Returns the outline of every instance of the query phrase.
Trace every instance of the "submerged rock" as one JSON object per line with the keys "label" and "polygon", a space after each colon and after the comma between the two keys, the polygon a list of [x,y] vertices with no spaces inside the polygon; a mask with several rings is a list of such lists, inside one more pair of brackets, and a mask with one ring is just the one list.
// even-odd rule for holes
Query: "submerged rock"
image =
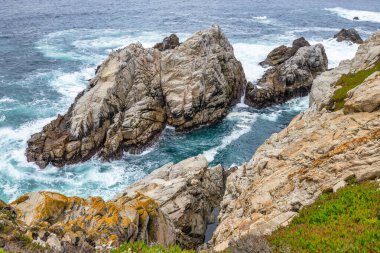
{"label": "submerged rock", "polygon": [[378,97],[380,97],[379,83],[380,77],[379,73],[375,72],[354,89],[350,91],[343,110],[332,112],[325,110],[319,110],[321,102],[326,99],[326,93],[330,98],[336,88],[335,84],[340,77],[350,71],[354,73],[363,70],[371,68],[380,58],[380,32],[376,32],[370,39],[360,46],[356,55],[352,60],[342,62],[336,69],[325,72],[316,78],[313,83],[313,91],[310,95],[310,107],[307,111],[297,115],[285,129],[278,133],[273,134],[263,145],[259,147],[251,160],[240,166],[227,177],[226,184],[226,190],[221,204],[220,221],[212,240],[215,251],[221,251],[228,248],[241,238],[267,235],[282,226],[286,226],[298,213],[303,207],[312,203],[324,192],[334,191],[353,181],[358,182],[380,178],[380,109]]}
{"label": "submerged rock", "polygon": [[[293,56],[267,70],[261,79],[256,84],[248,83],[245,96],[245,103],[256,108],[260,108],[274,104],[285,102],[287,100],[295,97],[307,95],[310,90],[312,82],[316,76],[327,69],[328,63],[327,57],[324,48],[322,44],[318,44],[313,46],[303,46],[298,49]],[[298,45],[303,45],[306,43],[300,38],[298,43],[292,43]],[[287,57],[283,57],[280,59],[284,59]],[[293,52],[291,48],[289,50]]]}
{"label": "submerged rock", "polygon": [[333,36],[335,37],[338,42],[347,41],[354,42],[352,43],[362,44],[363,42],[363,41],[358,32],[353,28],[349,29],[343,29]]}
{"label": "submerged rock", "polygon": [[[43,128],[41,132],[33,135],[28,142],[26,153],[28,161],[34,162],[43,169],[49,162],[57,167],[86,160],[96,154],[105,159],[119,158],[124,150],[137,154],[156,139],[167,124],[174,126],[179,131],[189,130],[204,124],[211,124],[218,121],[226,115],[230,106],[238,102],[246,82],[241,63],[234,57],[233,48],[218,26],[214,26],[207,30],[196,34],[174,49],[162,51],[152,48],[144,49],[140,43],[133,44],[113,52],[99,67],[95,77],[91,79],[87,89],[80,93],[65,115],[60,115],[54,120]],[[171,48],[175,39],[169,37],[169,43],[162,43]]]}

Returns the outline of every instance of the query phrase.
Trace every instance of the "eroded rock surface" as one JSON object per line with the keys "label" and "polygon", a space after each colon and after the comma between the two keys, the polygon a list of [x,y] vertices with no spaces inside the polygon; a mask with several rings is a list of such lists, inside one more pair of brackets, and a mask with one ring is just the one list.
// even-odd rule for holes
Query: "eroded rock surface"
{"label": "eroded rock surface", "polygon": [[262,66],[275,66],[280,64],[284,62],[290,58],[291,57],[295,55],[299,48],[306,46],[310,46],[310,43],[303,37],[301,37],[293,41],[292,46],[293,47],[288,47],[283,45],[278,47],[274,49],[270,52],[265,60],[259,63]]}
{"label": "eroded rock surface", "polygon": [[[176,243],[186,248],[195,248],[203,243],[207,224],[214,222],[213,209],[219,205],[224,192],[224,170],[220,165],[210,168],[205,157],[200,155],[174,164],[170,163],[156,170],[145,178],[126,188],[124,192],[112,200],[106,201],[99,197],[82,198],[78,197],[68,197],[58,193],[48,192],[36,192],[25,194],[8,205],[0,201],[0,245],[14,247],[14,242],[21,235],[33,244],[54,252],[93,252],[97,250],[106,250],[119,245],[124,242],[140,240],[166,246]],[[3,214],[6,207],[7,223],[16,232],[23,228],[15,237],[3,236],[2,230]],[[27,247],[22,247],[28,252]]]}
{"label": "eroded rock surface", "polygon": [[48,192],[37,192],[24,195],[10,204],[16,210],[17,218],[26,224],[27,228],[26,235],[36,243],[42,246],[47,246],[55,250],[53,252],[94,252],[95,249],[105,249],[116,246],[126,241],[130,241],[143,240],[152,243],[158,243],[164,245],[169,245],[176,242],[176,233],[173,224],[159,208],[159,204],[151,198],[137,193],[128,197],[124,196],[114,201],[105,201],[99,197],[92,197],[85,199],[78,197],[67,197],[58,193]]}
{"label": "eroded rock surface", "polygon": [[97,154],[106,159],[118,158],[125,151],[136,153],[141,151],[158,137],[166,124],[173,125],[179,131],[188,130],[204,124],[211,124],[223,118],[227,113],[230,106],[238,102],[246,82],[244,73],[240,62],[234,57],[233,48],[218,26],[214,26],[207,30],[196,34],[175,48],[168,42],[169,48],[164,47],[164,51],[152,48],[143,48],[141,44],[133,44],[113,52],[98,68],[95,77],[91,79],[87,89],[79,94],[66,114],[58,117],[43,128],[41,132],[33,135],[28,142],[28,147],[26,153],[28,160],[34,162],[42,168],[50,163],[56,166],[83,161]]}
{"label": "eroded rock surface", "polygon": [[311,109],[316,110],[321,110],[324,106],[329,104],[330,99],[333,95],[336,90],[340,88],[340,87],[336,85],[337,81],[344,75],[350,73],[354,74],[361,70],[367,69],[375,65],[380,59],[380,31],[376,32],[367,40],[361,45],[359,47],[357,52],[355,56],[352,60],[345,60],[340,63],[338,67],[328,71],[326,71],[321,74],[314,80],[311,91],[310,90],[309,102]]}
{"label": "eroded rock surface", "polygon": [[178,243],[187,248],[194,248],[203,243],[207,224],[213,222],[212,210],[219,205],[224,192],[223,173],[223,169],[220,165],[208,169],[208,162],[204,156],[198,156],[181,161],[175,165],[168,164],[152,172],[150,175],[130,186],[125,190],[123,196],[127,196],[136,192],[140,192],[156,200],[160,205],[162,211],[168,214],[168,216],[178,230]]}
{"label": "eroded rock surface", "polygon": [[[313,46],[303,46],[298,48],[294,55],[282,62],[267,70],[262,78],[255,84],[249,82],[246,88],[245,99],[245,103],[256,108],[260,108],[284,102],[289,99],[296,97],[307,95],[310,90],[312,82],[316,76],[327,69],[328,65],[328,60],[324,48],[322,44],[318,44]],[[291,47],[286,50],[293,53],[296,47],[295,46]],[[302,43],[301,39],[301,45],[305,45],[306,41]],[[284,60],[287,56],[281,56]],[[288,55],[291,53],[286,53],[282,55]]]}
{"label": "eroded rock surface", "polygon": [[[312,93],[311,106],[306,112],[300,114],[294,118],[287,128],[278,133],[272,135],[256,152],[250,161],[240,166],[229,175],[226,181],[226,190],[221,205],[220,222],[212,240],[215,250],[219,251],[227,248],[231,243],[249,235],[262,236],[270,233],[279,227],[287,225],[303,206],[313,203],[323,192],[334,191],[353,180],[360,181],[375,179],[380,177],[380,107],[376,98],[380,97],[379,82],[380,76],[377,72],[370,76],[355,89],[351,91],[343,109],[333,112],[316,109],[324,99],[329,99],[328,95],[323,93],[323,88],[335,90],[334,84],[339,78],[340,73],[345,73],[350,69],[361,70],[370,68],[380,55],[378,43],[380,38],[379,31],[360,47],[354,59],[350,61],[345,61],[337,69],[324,73],[313,82],[313,89],[320,91]],[[331,96],[333,92],[327,92]]]}
{"label": "eroded rock surface", "polygon": [[349,28],[351,29],[343,29],[333,36],[339,42],[345,41],[349,41],[354,43],[361,44],[363,43],[363,41],[359,34],[354,28]]}

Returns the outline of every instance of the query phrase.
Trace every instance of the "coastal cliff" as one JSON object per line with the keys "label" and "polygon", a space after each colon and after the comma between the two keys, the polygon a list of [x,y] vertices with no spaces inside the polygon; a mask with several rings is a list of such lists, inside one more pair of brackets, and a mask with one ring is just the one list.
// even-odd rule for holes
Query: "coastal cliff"
{"label": "coastal cliff", "polygon": [[[9,204],[0,202],[0,217],[5,217],[6,229],[14,231],[9,235],[0,231],[0,243],[10,247],[18,247],[17,240],[24,236],[34,245],[40,245],[42,249],[25,250],[20,252],[83,252],[106,251],[128,241],[133,242],[137,240],[166,246],[176,243],[185,248],[194,249],[204,243],[207,224],[213,223],[213,208],[220,208],[219,222],[211,240],[202,247],[203,251],[210,252],[227,250],[246,236],[267,236],[280,227],[285,226],[305,207],[316,201],[323,193],[336,191],[351,182],[360,182],[380,178],[380,32],[376,32],[360,46],[355,57],[351,60],[343,61],[337,68],[320,73],[312,83],[309,109],[295,117],[285,129],[273,135],[260,146],[250,161],[239,166],[228,169],[219,166],[209,167],[207,160],[202,155],[184,160],[176,164],[168,164],[156,170],[145,178],[134,183],[112,200],[106,201],[99,197],[69,197],[50,192],[40,192],[25,194]],[[29,143],[29,152],[45,133],[58,133],[68,131],[70,125],[62,125],[69,117],[80,102],[95,86],[80,95],[68,114],[50,123],[41,133],[34,136]],[[173,102],[163,108],[164,121],[183,130],[189,126],[182,113],[169,115],[168,111],[176,111],[176,91],[162,89],[162,96]],[[205,123],[200,114],[214,112],[216,106],[199,107],[204,108],[189,118],[192,126]],[[240,85],[236,90],[229,90],[229,96],[225,105],[233,104],[241,89]],[[161,51],[148,49],[154,54],[169,53],[159,56],[172,58],[171,49]],[[114,60],[112,56],[98,69],[98,73],[106,73],[108,62]],[[225,41],[218,28],[214,27],[209,30],[217,33],[221,41]],[[96,80],[107,83],[107,79],[97,75]],[[198,41],[203,32],[188,40]],[[234,58],[228,58],[234,63],[230,67],[237,66]],[[322,48],[317,45],[315,49],[322,52]],[[107,131],[114,129],[107,124]],[[86,110],[97,110],[94,106]],[[243,73],[239,66],[237,72]],[[219,113],[212,116],[219,118]],[[96,97],[89,96],[90,101]],[[162,71],[170,66],[164,66]]]}
{"label": "coastal cliff", "polygon": [[[220,222],[214,234],[212,241],[215,250],[220,251],[228,248],[229,244],[246,235],[267,235],[281,226],[286,226],[298,213],[301,208],[312,203],[324,192],[334,191],[346,185],[348,181],[353,180],[357,182],[379,178],[380,174],[380,105],[379,101],[380,93],[380,69],[378,64],[380,57],[380,32],[377,32],[360,46],[356,55],[353,59],[342,62],[337,68],[323,73],[314,80],[310,97],[310,109],[296,116],[286,128],[280,132],[272,135],[256,152],[252,159],[247,163],[241,165],[228,176],[226,183],[226,189],[221,205],[221,211],[219,217]],[[342,88],[347,94],[340,107],[332,105],[332,110],[328,110],[324,107],[338,93],[343,92]],[[349,77],[357,81],[356,85],[347,86],[344,81]]]}

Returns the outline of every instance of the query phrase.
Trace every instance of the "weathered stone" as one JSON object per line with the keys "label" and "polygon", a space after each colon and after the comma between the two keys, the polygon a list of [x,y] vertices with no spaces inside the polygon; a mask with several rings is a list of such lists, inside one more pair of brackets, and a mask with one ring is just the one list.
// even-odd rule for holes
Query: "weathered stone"
{"label": "weathered stone", "polygon": [[150,243],[156,243],[168,246],[176,241],[176,234],[175,229],[172,223],[160,209],[158,203],[153,199],[139,193],[130,194],[129,196],[123,196],[113,201],[105,201],[99,197],[91,197],[87,199],[76,197],[67,197],[58,193],[46,192],[37,192],[27,194],[12,202],[10,206],[14,207],[17,213],[17,218],[26,224],[33,235],[34,242],[44,246],[48,246],[56,252],[66,252],[66,249],[80,249],[91,252],[94,251],[94,247],[105,245],[114,247],[126,241],[144,240]]}
{"label": "weathered stone", "polygon": [[363,41],[358,32],[353,28],[349,29],[343,29],[333,36],[335,37],[338,42],[347,41],[354,42],[352,43],[362,44],[363,42]]}
{"label": "weathered stone", "polygon": [[105,159],[119,158],[123,151],[138,153],[155,141],[167,123],[175,127],[177,131],[189,130],[204,124],[215,123],[226,115],[230,107],[238,102],[246,82],[241,63],[234,57],[233,48],[218,26],[214,26],[207,30],[197,33],[178,46],[177,38],[172,36],[164,40],[162,51],[152,48],[145,49],[139,42],[115,51],[98,67],[95,77],[91,79],[87,89],[79,94],[65,116],[60,116],[44,127],[41,133],[33,135],[29,141],[26,153],[28,161],[33,161],[42,168],[51,163],[56,166],[87,160],[96,153]]}
{"label": "weathered stone", "polygon": [[181,161],[175,165],[168,164],[154,171],[148,176],[125,189],[123,196],[127,196],[139,192],[156,200],[160,205],[161,211],[166,212],[178,231],[178,243],[187,248],[194,248],[203,243],[207,224],[209,223],[213,208],[218,207],[224,191],[223,176],[223,168],[219,166],[208,168],[208,163],[204,156],[198,156]]}
{"label": "weathered stone", "polygon": [[[311,87],[313,81],[316,76],[327,69],[328,63],[326,54],[322,44],[318,44],[313,46],[306,46],[300,47],[294,55],[286,60],[282,63],[267,70],[264,75],[256,84],[248,83],[245,96],[245,103],[251,106],[259,108],[284,102],[292,98],[307,95]],[[298,42],[302,45],[303,42]]]}
{"label": "weathered stone", "polygon": [[157,49],[161,51],[164,51],[169,49],[173,49],[179,46],[180,44],[179,39],[176,34],[171,34],[169,37],[165,37],[163,41],[163,42],[158,43],[153,46],[153,48]]}
{"label": "weathered stone", "polygon": [[336,90],[340,88],[339,86],[335,85],[342,75],[350,73],[354,74],[360,70],[366,69],[372,67],[376,62],[380,60],[380,32],[375,32],[372,36],[361,45],[359,47],[357,52],[355,56],[352,60],[346,60],[341,62],[338,67],[328,71],[326,71],[319,75],[313,82],[312,88],[310,93],[309,100],[310,107],[314,110],[321,110],[324,106],[329,104],[330,99],[333,95]]}
{"label": "weathered stone", "polygon": [[262,66],[275,66],[280,64],[284,62],[290,58],[291,57],[295,55],[299,48],[306,46],[310,46],[309,42],[303,37],[301,37],[293,41],[292,46],[293,47],[287,47],[283,45],[278,47],[274,49],[270,52],[265,60],[259,63]]}
{"label": "weathered stone", "polygon": [[[353,179],[357,181],[372,180],[380,177],[380,108],[376,98],[380,97],[379,83],[380,77],[379,73],[375,73],[350,92],[346,102],[345,113],[341,110],[334,112],[329,112],[325,110],[317,110],[319,103],[325,99],[326,95],[322,92],[312,92],[311,106],[307,111],[300,114],[293,119],[287,128],[278,133],[271,136],[263,145],[259,147],[251,160],[235,169],[228,177],[226,181],[226,190],[221,203],[220,221],[211,243],[216,251],[227,249],[231,243],[245,236],[260,236],[269,234],[280,226],[286,226],[297,214],[302,207],[311,204],[324,192],[335,191]],[[327,74],[323,74],[314,81],[313,86],[321,84],[335,89],[333,80],[337,81],[342,73],[351,69],[358,71],[369,68],[380,58],[380,33],[376,33],[360,47],[354,59],[350,61],[345,61],[334,71]],[[326,85],[322,83],[327,77],[331,77]],[[328,87],[326,92],[332,97]],[[338,77],[333,77],[334,72]]]}

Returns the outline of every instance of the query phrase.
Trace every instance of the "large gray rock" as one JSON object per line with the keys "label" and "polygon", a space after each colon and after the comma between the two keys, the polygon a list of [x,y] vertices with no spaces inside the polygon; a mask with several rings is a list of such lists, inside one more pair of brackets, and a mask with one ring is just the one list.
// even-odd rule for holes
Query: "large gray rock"
{"label": "large gray rock", "polygon": [[284,62],[291,57],[295,55],[299,48],[306,46],[310,46],[309,42],[303,37],[301,37],[293,41],[292,46],[293,47],[288,47],[283,45],[278,47],[274,49],[270,52],[265,60],[259,63],[262,66],[275,66],[280,64]]}
{"label": "large gray rock", "polygon": [[29,141],[26,153],[28,160],[35,162],[42,168],[51,163],[56,166],[83,161],[97,154],[106,159],[119,158],[124,150],[135,153],[140,152],[158,137],[166,124],[173,125],[179,131],[188,130],[204,124],[211,124],[218,121],[226,115],[230,106],[238,102],[246,82],[244,73],[240,62],[234,57],[233,48],[218,26],[214,26],[207,30],[197,33],[177,47],[163,51],[151,48],[143,48],[141,44],[133,44],[112,53],[98,68],[95,77],[91,79],[87,89],[79,94],[66,114],[58,117],[43,128],[41,132],[33,135]]}
{"label": "large gray rock", "polygon": [[126,196],[133,195],[138,192],[150,197],[159,203],[162,211],[166,213],[175,226],[178,231],[178,243],[187,248],[194,248],[203,243],[207,224],[213,222],[215,217],[212,217],[213,208],[218,207],[224,193],[223,168],[219,165],[208,169],[208,163],[205,157],[202,155],[184,160],[176,164],[168,164],[154,171],[147,177],[126,188],[122,196]]}
{"label": "large gray rock", "polygon": [[284,102],[289,99],[300,96],[307,95],[310,90],[313,81],[316,76],[327,69],[328,65],[327,57],[322,43],[317,45],[300,47],[294,55],[282,63],[267,70],[264,75],[256,84],[250,83],[246,86],[245,103],[251,106],[259,108]]}
{"label": "large gray rock", "polygon": [[359,34],[354,28],[349,28],[351,29],[341,29],[338,33],[334,35],[334,38],[339,42],[345,41],[349,41],[354,43],[361,44],[363,43],[363,41]]}

